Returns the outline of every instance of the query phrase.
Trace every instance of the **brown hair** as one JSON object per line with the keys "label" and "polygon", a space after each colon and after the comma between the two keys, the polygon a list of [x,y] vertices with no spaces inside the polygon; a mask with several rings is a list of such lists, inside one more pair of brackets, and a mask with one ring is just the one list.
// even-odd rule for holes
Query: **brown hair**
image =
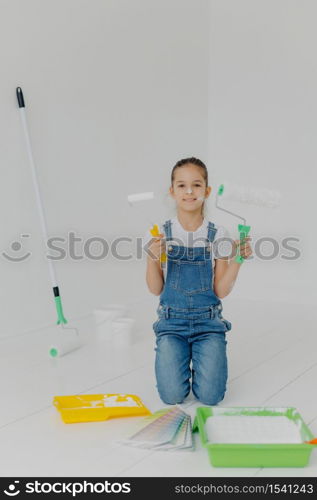
{"label": "brown hair", "polygon": [[[208,171],[206,166],[200,159],[193,157],[189,158],[187,158],[179,160],[174,166],[171,173],[171,185],[173,185],[175,174],[176,169],[185,166],[189,164],[192,164],[202,169],[202,175],[205,181],[206,185],[207,188],[208,184]],[[202,207],[201,212],[204,217],[204,213],[205,201],[202,205]]]}

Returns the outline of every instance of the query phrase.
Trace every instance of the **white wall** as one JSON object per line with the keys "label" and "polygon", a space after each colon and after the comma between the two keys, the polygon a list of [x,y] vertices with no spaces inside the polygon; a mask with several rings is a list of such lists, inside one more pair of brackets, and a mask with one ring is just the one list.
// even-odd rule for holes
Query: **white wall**
{"label": "white wall", "polygon": [[[285,235],[300,238],[301,259],[291,262],[280,259],[269,262],[248,263],[241,271],[239,287],[234,290],[233,296],[244,296],[285,300],[316,302],[317,294],[315,289],[317,237],[315,227],[316,174],[317,152],[316,148],[317,84],[316,50],[317,38],[316,27],[317,5],[314,0],[211,0],[209,4],[210,27],[209,94],[209,166],[218,182],[225,180],[233,183],[280,190],[282,196],[280,209],[272,210],[240,204],[231,204],[229,208],[245,216],[252,227],[253,237],[274,236],[279,242]],[[216,212],[215,217],[225,224],[236,225],[237,221]]]}
{"label": "white wall", "polygon": [[[192,154],[207,159],[208,27],[208,2],[203,0],[55,0],[0,0],[0,58],[1,62],[0,129],[3,146],[0,151],[2,171],[0,206],[2,216],[1,249],[15,257],[22,256],[24,249],[32,252],[31,258],[18,264],[9,262],[1,255],[0,264],[1,335],[13,334],[55,321],[54,306],[42,244],[39,222],[15,94],[16,87],[21,86],[24,92],[31,138],[47,215],[49,234],[65,237],[71,229],[85,240],[90,237],[100,236],[110,241],[117,236],[143,235],[147,222],[144,211],[132,211],[125,200],[128,193],[149,190],[167,190],[172,166],[181,158]],[[106,302],[123,302],[136,296],[136,286],[145,293],[144,268],[139,264],[136,280],[131,278],[132,263],[112,264],[109,259],[75,261],[68,258],[56,264],[66,317],[82,316]],[[25,242],[20,252],[9,249],[13,241]],[[157,212],[150,215],[159,220],[162,214]],[[19,237],[27,232],[29,238]]]}
{"label": "white wall", "polygon": [[[0,35],[1,85],[0,100],[1,163],[2,169],[0,207],[2,216],[1,249],[16,257],[29,250],[33,256],[21,263],[11,263],[0,254],[1,336],[10,335],[56,321],[30,174],[15,95],[16,86],[23,87],[33,148],[46,210],[50,236],[65,236],[72,230],[85,241],[90,237],[99,236],[111,242],[115,237],[143,235],[149,219],[160,221],[170,214],[170,205],[164,201],[131,210],[126,201],[127,193],[149,190],[164,193],[168,187],[171,168],[178,159],[194,155],[207,162],[214,187],[224,179],[235,183],[279,189],[283,195],[281,209],[274,211],[240,205],[233,207],[248,219],[254,236],[274,235],[278,238],[289,235],[300,237],[302,256],[299,262],[246,263],[232,296],[304,301],[317,299],[314,284],[316,236],[314,220],[316,102],[315,25],[317,6],[313,0],[209,0],[0,0]],[[121,262],[110,260],[74,260],[68,257],[56,264],[66,316],[70,319],[84,315],[107,302],[122,302],[148,296],[144,281],[144,263]],[[210,200],[210,216],[235,231],[235,221],[213,210]],[[9,249],[14,240],[24,242],[20,252]]]}

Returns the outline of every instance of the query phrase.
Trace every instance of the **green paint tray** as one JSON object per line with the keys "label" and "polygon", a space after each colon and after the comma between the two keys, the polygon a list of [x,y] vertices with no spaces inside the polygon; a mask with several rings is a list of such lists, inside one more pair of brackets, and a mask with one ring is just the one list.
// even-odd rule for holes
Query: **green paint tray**
{"label": "green paint tray", "polygon": [[[313,446],[317,445],[312,433],[295,408],[249,407],[197,407],[193,428],[193,432],[199,431],[201,443],[207,450],[211,465],[215,467],[303,467],[307,465]],[[246,434],[240,433],[243,427]],[[242,442],[245,435],[247,442]],[[283,423],[284,427],[279,424]]]}

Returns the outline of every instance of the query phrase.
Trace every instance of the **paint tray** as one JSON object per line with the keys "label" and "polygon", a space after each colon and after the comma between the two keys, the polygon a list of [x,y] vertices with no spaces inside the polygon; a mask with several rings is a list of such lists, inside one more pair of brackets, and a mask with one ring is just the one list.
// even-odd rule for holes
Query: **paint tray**
{"label": "paint tray", "polygon": [[211,465],[215,467],[303,467],[308,464],[311,451],[316,444],[307,444],[315,438],[295,408],[249,407],[197,407],[196,414],[193,426],[193,432],[199,431],[201,443],[207,450]]}
{"label": "paint tray", "polygon": [[143,416],[152,414],[144,405],[138,396],[129,394],[95,394],[91,395],[54,396],[53,403],[61,415],[62,419],[65,423],[73,423],[84,422],[101,421],[116,417]]}

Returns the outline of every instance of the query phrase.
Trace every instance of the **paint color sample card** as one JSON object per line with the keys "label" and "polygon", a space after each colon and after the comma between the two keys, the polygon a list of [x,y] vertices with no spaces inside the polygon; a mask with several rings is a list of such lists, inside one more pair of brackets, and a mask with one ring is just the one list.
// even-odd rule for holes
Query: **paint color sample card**
{"label": "paint color sample card", "polygon": [[177,407],[160,410],[145,418],[139,423],[137,431],[125,439],[120,441],[123,444],[145,448],[169,451],[175,450],[188,449],[192,448],[193,440],[192,442],[191,421],[190,416]]}
{"label": "paint color sample card", "polygon": [[155,449],[159,450],[172,451],[185,450],[189,450],[193,449],[192,430],[191,418],[187,414],[180,426],[173,438],[170,442],[156,447]]}

